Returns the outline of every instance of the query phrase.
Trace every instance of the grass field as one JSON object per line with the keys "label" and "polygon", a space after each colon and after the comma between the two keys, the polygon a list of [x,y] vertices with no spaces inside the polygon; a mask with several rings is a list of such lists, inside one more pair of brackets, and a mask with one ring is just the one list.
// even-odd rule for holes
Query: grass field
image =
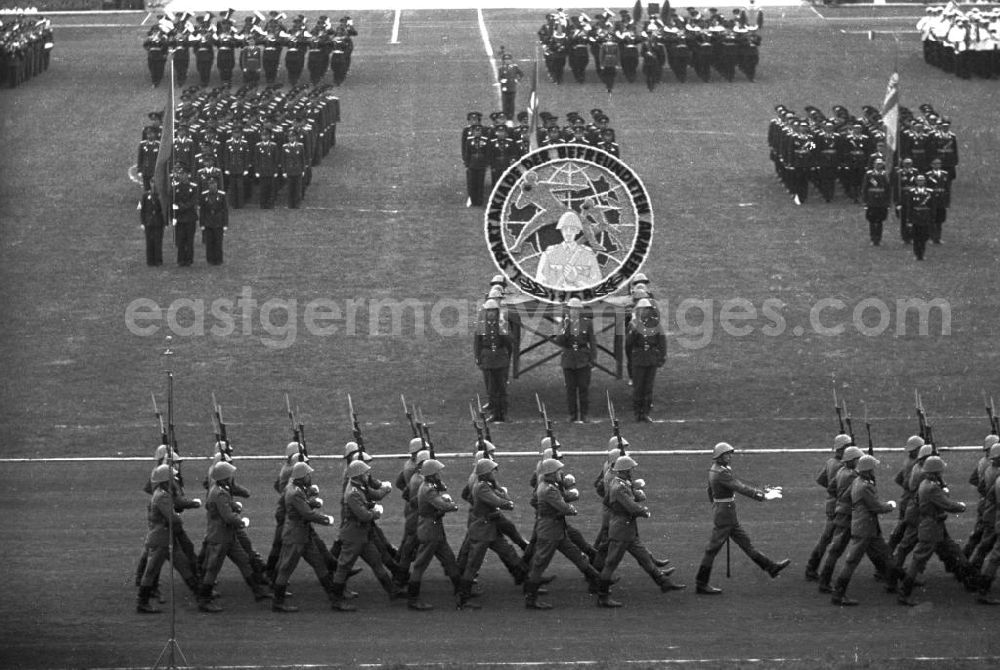
{"label": "grass field", "polygon": [[[274,308],[266,325],[258,308],[226,335],[207,332],[173,339],[178,440],[185,455],[210,453],[209,393],[223,404],[238,455],[278,455],[288,437],[282,393],[297,399],[316,454],[336,454],[349,436],[345,395],[350,391],[375,454],[403,453],[409,433],[397,404],[400,391],[422,404],[442,451],[466,451],[471,439],[465,404],[483,386],[472,364],[468,332],[418,331],[410,316],[398,334],[369,300],[412,300],[429,313],[444,298],[474,307],[494,271],[482,236],[482,210],[467,210],[457,136],[467,110],[499,107],[474,10],[403,12],[398,44],[390,45],[393,12],[351,12],[361,33],[350,76],[340,92],[343,118],[336,148],[317,170],[302,211],[246,209],[233,215],[223,267],[210,269],[198,248],[194,268],[176,268],[167,242],[163,269],[146,268],[135,206],[139,191],[126,179],[146,112],[163,106],[164,90],[150,88],[135,15],[59,18],[51,70],[18,89],[0,91],[0,367],[0,456],[7,458],[148,456],[157,439],[148,392],[165,399],[163,335],[137,336],[126,327],[126,308],[141,298],[166,307],[252,297]],[[560,115],[600,107],[611,116],[626,160],[650,190],[656,219],[655,248],[644,270],[669,310],[670,360],[657,382],[654,424],[624,427],[638,449],[705,449],[723,438],[741,447],[827,447],[836,426],[831,391],[836,383],[858,418],[867,403],[877,447],[898,447],[914,429],[912,390],[919,388],[942,445],[979,445],[986,428],[981,390],[1000,395],[996,278],[1000,241],[996,223],[998,151],[996,81],[962,81],[923,64],[911,8],[800,9],[769,9],[758,81],[676,83],[669,72],[656,92],[622,82],[609,97],[590,71],[587,85],[541,86],[542,107]],[[609,666],[672,659],[701,667],[992,667],[1000,655],[994,617],[933,565],[921,608],[902,610],[861,567],[852,588],[864,605],[851,611],[835,610],[800,574],[818,530],[823,494],[811,483],[820,455],[744,456],[735,465],[748,479],[786,486],[786,500],[766,507],[743,503],[741,516],[761,549],[794,559],[788,573],[775,583],[734,553],[734,580],[715,574],[727,594],[707,601],[688,592],[662,596],[629,564],[618,590],[629,606],[615,613],[596,609],[566,562],[556,559],[552,614],[528,613],[495,560],[484,570],[485,610],[471,617],[454,613],[439,573],[425,591],[438,610],[423,618],[383,599],[369,574],[356,580],[366,599],[356,617],[334,617],[304,565],[292,580],[300,615],[279,618],[252,602],[231,567],[223,571],[224,615],[200,615],[186,594],[180,601],[177,636],[190,661],[202,665],[594,662]],[[166,617],[135,616],[131,576],[144,532],[142,481],[149,463],[0,463],[0,667],[95,667],[151,665],[166,639]],[[953,120],[962,158],[943,241],[922,264],[888,230],[883,247],[869,247],[863,209],[843,198],[796,207],[774,179],[764,140],[773,106],[879,105],[897,56],[905,106],[929,102]],[[642,526],[646,542],[671,558],[689,585],[708,531],[703,456],[639,456],[655,516]],[[563,415],[560,371],[546,366],[512,383],[512,422],[493,431],[502,451],[533,451],[542,430],[534,417],[534,392]],[[483,15],[491,43],[528,59],[542,13],[490,10]],[[247,507],[253,539],[266,552],[275,461],[240,461],[241,479],[255,493]],[[721,306],[740,298],[760,310],[767,300],[781,300],[786,329],[772,337],[759,310],[748,335],[727,333]],[[307,333],[307,302],[360,303],[355,333]],[[926,335],[894,313],[899,300],[944,300],[950,318],[933,313]],[[601,449],[610,431],[606,420],[593,426],[557,426],[568,451]],[[888,328],[868,336],[851,313],[868,298],[891,306]],[[975,493],[963,482],[975,455],[949,455],[954,496],[969,501]],[[592,389],[627,409],[630,389],[623,382],[599,376]],[[513,488],[523,488],[530,460],[509,458],[500,476]],[[579,526],[596,534],[597,500],[585,490]],[[571,468],[583,482],[599,467],[597,457],[570,457]],[[810,323],[810,311],[827,299],[822,327],[845,326],[841,334],[824,334]],[[332,488],[339,467],[320,459],[319,485]],[[450,459],[447,481],[457,486],[469,463]],[[397,498],[384,525],[391,538],[400,536]],[[204,515],[188,513],[189,534],[200,542]],[[898,455],[883,457],[884,496]],[[952,520],[954,536],[967,535],[972,518]],[[196,328],[189,306],[180,312],[180,327]],[[462,539],[457,517],[448,528],[454,546]],[[860,32],[902,29],[898,46],[890,35]],[[201,478],[201,461],[188,464],[191,479]],[[517,511],[521,528],[528,527],[526,502]]]}

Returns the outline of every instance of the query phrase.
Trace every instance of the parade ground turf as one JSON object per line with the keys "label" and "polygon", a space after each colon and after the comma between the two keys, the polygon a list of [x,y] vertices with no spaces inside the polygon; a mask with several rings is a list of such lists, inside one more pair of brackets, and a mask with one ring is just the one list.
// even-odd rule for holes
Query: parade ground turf
{"label": "parade ground turf", "polygon": [[[567,425],[560,372],[552,362],[511,382],[511,422],[492,428],[502,464],[499,475],[518,500],[513,516],[525,534],[531,525],[526,482],[535,458],[502,453],[534,451],[543,432],[533,394],[546,401],[582,493],[576,524],[591,538],[599,527],[599,503],[590,486],[611,430],[602,398],[609,390],[647,482],[652,519],[640,521],[641,535],[656,555],[669,557],[687,591],[664,594],[627,558],[614,591],[626,608],[598,609],[576,570],[559,556],[552,563],[551,612],[530,611],[495,557],[480,572],[482,611],[456,612],[447,580],[432,566],[422,595],[437,609],[422,615],[387,600],[368,570],[350,582],[361,595],[357,614],[333,613],[309,568],[300,564],[290,584],[299,613],[280,616],[254,600],[231,564],[220,577],[222,614],[202,614],[178,582],[176,641],[194,666],[258,667],[305,665],[562,666],[826,668],[996,667],[1000,654],[995,611],[981,606],[932,560],[915,609],[899,607],[862,564],[849,590],[862,606],[836,609],[803,578],[804,563],[821,527],[824,493],[812,482],[837,429],[832,390],[847,399],[864,447],[863,401],[870,417],[883,498],[898,494],[891,481],[905,438],[916,431],[912,392],[919,389],[940,446],[980,445],[987,430],[982,391],[999,396],[997,172],[997,81],[960,80],[922,63],[915,7],[813,9],[809,6],[767,9],[757,81],[677,82],[668,70],[656,91],[621,81],[609,96],[590,68],[586,85],[541,83],[541,107],[558,115],[600,107],[611,117],[626,162],[644,179],[656,213],[653,248],[644,269],[664,307],[670,358],[657,379],[652,424],[633,424],[626,381],[595,373],[591,425]],[[18,89],[0,91],[0,457],[0,668],[150,667],[167,641],[169,617],[136,615],[133,577],[145,530],[144,481],[159,437],[149,395],[166,405],[166,367],[174,371],[176,430],[190,494],[204,496],[199,484],[211,452],[210,393],[215,392],[229,426],[255,547],[266,555],[273,529],[273,480],[289,433],[283,393],[299,406],[328,511],[338,517],[339,450],[350,437],[346,398],[350,392],[380,476],[395,476],[410,434],[398,394],[421,404],[440,452],[448,454],[444,479],[456,493],[472,464],[468,402],[483,386],[471,356],[471,331],[455,315],[471,316],[494,269],[484,240],[482,210],[466,208],[458,135],[468,110],[492,111],[500,106],[484,41],[529,60],[544,10],[487,10],[451,10],[402,12],[395,45],[393,11],[350,12],[360,32],[350,74],[342,89],[338,145],[315,172],[302,209],[234,210],[222,267],[209,267],[198,244],[194,268],[178,268],[168,234],[162,268],[146,268],[136,205],[140,189],[127,178],[147,112],[162,108],[166,91],[151,88],[141,44],[143,14],[58,16],[51,68]],[[869,246],[864,210],[839,193],[831,205],[814,198],[797,207],[775,179],[764,137],[774,107],[879,106],[897,61],[903,106],[932,103],[960,137],[960,164],[942,244],[917,263],[890,217],[882,247]],[[740,519],[764,553],[793,563],[772,581],[733,546],[731,579],[720,552],[712,579],[726,593],[713,599],[695,595],[692,580],[712,523],[705,489],[706,451],[721,439],[757,452],[737,456],[733,467],[749,482],[784,486],[785,499],[764,505],[740,499]],[[976,494],[966,482],[978,451],[945,451],[952,497],[972,503]],[[357,318],[326,334],[307,325],[320,299]],[[393,542],[401,538],[402,505],[394,493],[382,525]],[[180,310],[173,330],[166,319],[135,321],[136,305]],[[227,325],[217,311],[242,297],[258,301]],[[206,519],[200,510],[184,514],[187,532],[200,544]],[[899,304],[938,300],[925,325]],[[768,330],[763,306],[780,300],[784,328]],[[971,512],[948,520],[953,535],[964,540],[974,522]],[[465,510],[447,518],[447,536],[458,549]],[[400,320],[378,301],[407,301]],[[753,310],[754,317],[735,322],[725,309]],[[172,357],[163,357],[164,336],[173,332]]]}

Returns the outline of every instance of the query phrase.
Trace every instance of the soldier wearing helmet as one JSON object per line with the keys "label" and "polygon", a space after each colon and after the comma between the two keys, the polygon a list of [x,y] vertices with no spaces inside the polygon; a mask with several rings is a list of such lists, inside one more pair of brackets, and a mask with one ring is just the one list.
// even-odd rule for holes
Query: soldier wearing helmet
{"label": "soldier wearing helmet", "polygon": [[605,502],[610,512],[607,555],[601,572],[598,587],[598,606],[611,608],[620,607],[621,603],[612,599],[610,595],[610,588],[615,571],[627,552],[632,554],[640,566],[664,592],[682,589],[686,586],[672,582],[669,576],[673,571],[672,567],[662,572],[648,550],[638,536],[637,519],[650,517],[649,509],[644,505],[645,495],[632,479],[632,471],[637,465],[636,461],[627,455],[617,457],[612,468],[614,475],[610,482]]}
{"label": "soldier wearing helmet", "polygon": [[[424,481],[423,464],[430,459],[430,452],[425,448],[421,448],[413,454],[407,464],[413,466],[402,494],[404,502],[404,538],[400,545],[396,569],[392,570],[396,586],[401,589],[406,588],[410,577],[409,572],[412,563],[416,557],[419,546],[418,532],[419,518],[418,496],[420,488]],[[417,448],[424,444],[420,438],[414,438],[410,443],[410,448]]]}
{"label": "soldier wearing helmet", "polygon": [[277,575],[277,566],[281,551],[281,541],[286,513],[285,508],[285,492],[289,482],[293,466],[300,462],[309,462],[301,443],[296,439],[287,444],[284,452],[285,460],[274,483],[273,487],[278,494],[278,499],[274,515],[276,522],[275,531],[265,569],[269,581],[273,584]]}
{"label": "soldier wearing helmet", "polygon": [[440,474],[445,465],[436,459],[427,459],[421,465],[422,481],[417,492],[418,524],[417,535],[419,542],[419,548],[411,570],[407,591],[409,608],[418,611],[430,610],[432,606],[420,600],[420,590],[423,574],[433,558],[437,558],[446,574],[452,582],[457,596],[460,589],[460,574],[456,558],[446,538],[443,522],[444,515],[458,510],[458,506],[449,494]]}
{"label": "soldier wearing helmet", "polygon": [[825,524],[819,540],[811,553],[806,566],[805,575],[807,581],[818,581],[819,577],[818,569],[823,556],[833,537],[836,527],[834,523],[836,500],[836,474],[841,468],[844,449],[852,443],[852,438],[846,434],[838,434],[834,439],[833,454],[829,457],[817,476],[816,481],[818,485],[826,489],[827,495],[825,510]]}
{"label": "soldier wearing helmet", "polygon": [[278,612],[294,612],[299,608],[285,604],[288,581],[300,558],[305,560],[314,570],[321,584],[331,600],[335,599],[334,587],[325,558],[317,547],[312,524],[329,525],[333,524],[333,517],[322,513],[309,502],[309,491],[312,484],[311,475],[315,470],[306,462],[297,462],[292,466],[284,493],[285,520],[282,529],[281,547],[274,585],[272,610]]}
{"label": "soldier wearing helmet", "polygon": [[[972,554],[972,566],[977,565],[977,561],[981,562],[978,587],[977,602],[988,605],[998,605],[1000,601],[992,596],[990,592],[1000,561],[1000,542],[995,541],[1000,533],[1000,514],[997,514],[997,507],[1000,500],[1000,454],[1000,443],[993,443],[989,450],[990,463],[985,472],[981,487],[988,487],[986,498],[988,502],[984,514],[984,523],[992,523],[992,527],[987,528],[983,538]],[[990,535],[992,535],[992,548],[989,547]]]}
{"label": "soldier wearing helmet", "polygon": [[851,499],[851,487],[857,475],[856,465],[864,453],[858,446],[850,445],[845,448],[842,457],[842,466],[834,478],[835,499],[833,524],[835,528],[827,554],[820,570],[818,590],[822,593],[832,593],[831,584],[836,563],[843,554],[849,544],[853,505]]}
{"label": "soldier wearing helmet", "polygon": [[171,487],[174,476],[169,465],[165,463],[156,467],[151,473],[150,480],[152,495],[147,507],[148,531],[145,540],[146,564],[140,581],[137,608],[138,613],[159,613],[159,609],[150,604],[149,600],[153,593],[155,584],[163,564],[169,558],[171,541],[173,545],[173,565],[194,594],[199,594],[199,584],[194,572],[194,566],[180,544],[178,533],[183,527],[183,522],[172,501]]}
{"label": "soldier wearing helmet", "polygon": [[213,484],[209,492],[206,504],[207,522],[204,569],[197,601],[199,610],[207,612],[218,612],[223,609],[212,601],[212,591],[224,561],[227,557],[235,564],[257,600],[273,597],[272,593],[253,571],[249,558],[237,538],[237,530],[247,528],[250,520],[240,517],[241,505],[233,501],[231,490],[237,468],[230,463],[221,460],[213,466],[210,474]]}
{"label": "soldier wearing helmet", "polygon": [[[915,456],[915,461],[911,467],[907,487],[911,494],[911,499],[907,506],[903,521],[904,527],[903,534],[894,551],[894,559],[899,566],[903,566],[906,558],[915,547],[918,540],[918,529],[920,521],[920,514],[917,497],[918,490],[923,478],[923,467],[927,459],[935,454],[936,450],[933,444],[926,443],[913,449]],[[912,442],[907,441],[908,449]]]}
{"label": "soldier wearing helmet", "polygon": [[851,484],[852,511],[850,541],[846,553],[845,563],[834,582],[832,603],[841,606],[858,605],[857,601],[847,597],[846,591],[853,573],[865,555],[869,556],[879,573],[885,577],[887,591],[894,592],[898,580],[903,575],[893,560],[878,523],[878,515],[889,513],[897,507],[893,500],[884,503],[878,498],[875,470],[880,462],[872,456],[866,455],[859,458],[856,470],[858,475]]}
{"label": "soldier wearing helmet", "polygon": [[660,325],[659,316],[652,302],[647,297],[636,302],[635,317],[630,320],[625,342],[625,346],[633,389],[633,411],[637,422],[651,422],[649,414],[652,403],[652,394],[657,370],[665,364],[667,353],[666,338]]}
{"label": "soldier wearing helmet", "polygon": [[910,490],[909,483],[912,469],[917,462],[917,455],[919,450],[924,444],[924,439],[917,435],[909,437],[904,447],[905,453],[903,464],[894,477],[894,482],[903,489],[899,502],[899,519],[888,541],[889,550],[894,552],[904,535],[907,526],[906,514],[913,499],[916,490]]}
{"label": "soldier wearing helmet", "polygon": [[373,492],[385,490],[384,486],[372,487],[371,468],[361,457],[347,464],[344,475],[347,481],[341,506],[341,524],[339,538],[341,545],[336,572],[333,578],[332,604],[334,609],[341,611],[354,611],[355,607],[346,603],[344,596],[345,583],[355,563],[359,557],[370,566],[377,580],[391,598],[401,596],[404,592],[393,580],[385,566],[374,526],[383,513],[382,506],[373,499]]}
{"label": "soldier wearing helmet", "polygon": [[[399,551],[391,544],[377,520],[372,524],[373,536],[373,541],[382,559],[383,564],[394,576],[399,584],[405,585],[407,576],[401,569],[398,562]],[[392,484],[387,481],[382,481],[377,478],[371,469],[364,475],[365,492],[370,504],[375,504],[387,497],[392,491]],[[347,467],[356,460],[360,460],[367,464],[373,462],[373,457],[369,454],[357,442],[351,441],[345,444],[344,450]],[[338,557],[343,544],[338,539],[331,549],[331,553],[334,558]],[[348,485],[348,476],[345,468],[343,483],[345,491]]]}
{"label": "soldier wearing helmet", "polygon": [[[468,550],[456,599],[458,609],[469,608],[477,609],[478,606],[470,602],[473,580],[481,567],[487,551],[492,549],[506,565],[520,564],[515,550],[498,531],[497,521],[500,510],[511,510],[515,505],[506,490],[498,484],[496,478],[497,462],[484,458],[477,461],[475,468],[476,481],[470,492],[470,501],[471,507],[467,534]],[[521,564],[515,576],[516,583],[523,581],[526,572]]]}
{"label": "soldier wearing helmet", "polygon": [[473,343],[474,358],[477,366],[482,372],[491,411],[490,421],[501,422],[506,421],[507,405],[507,387],[510,364],[514,349],[514,342],[508,331],[507,324],[501,317],[500,303],[495,299],[488,299],[482,306],[483,311]]}
{"label": "soldier wearing helmet", "polygon": [[[595,249],[580,243],[577,239],[580,235],[588,232],[576,211],[569,210],[562,213],[556,224],[556,230],[562,234],[563,242],[546,247],[539,258],[535,280],[549,287],[560,290],[575,290],[593,286],[601,280],[602,274]],[[582,125],[579,134],[581,143],[587,143],[582,137]]]}
{"label": "soldier wearing helmet", "polygon": [[758,488],[747,485],[735,477],[730,466],[734,448],[727,443],[717,443],[713,450],[713,464],[709,471],[708,495],[713,505],[713,531],[707,546],[696,577],[697,593],[704,595],[718,595],[722,590],[709,584],[714,558],[729,537],[762,569],[774,578],[791,563],[787,558],[776,562],[754,548],[748,534],[739,523],[736,513],[735,494],[739,493],[758,501],[781,499],[781,488]]}
{"label": "soldier wearing helmet", "polygon": [[[618,457],[626,455],[626,450],[629,445],[627,439],[613,435],[608,442],[607,456],[600,473],[595,479],[593,483],[595,491],[602,501],[602,510],[601,525],[597,536],[594,542],[595,555],[591,560],[597,570],[603,569],[608,547],[608,533],[611,511],[606,502],[611,483],[615,476],[613,467]],[[665,561],[661,566],[658,562],[659,568],[667,564]]]}
{"label": "soldier wearing helmet", "polygon": [[992,446],[998,442],[998,436],[991,433],[984,440],[983,454],[976,464],[968,480],[971,485],[976,489],[979,496],[975,526],[963,548],[963,554],[968,558],[980,543],[984,534],[992,524],[985,523],[983,517],[985,507],[989,504],[987,498],[993,482],[987,483],[983,481],[987,470],[990,465],[989,453]]}
{"label": "soldier wearing helmet", "polygon": [[596,361],[597,350],[596,341],[592,319],[582,313],[582,302],[577,298],[571,298],[566,305],[567,311],[561,325],[561,331],[552,341],[562,349],[560,364],[563,372],[568,410],[570,421],[580,423],[586,423],[589,410],[589,388],[592,368]]}
{"label": "soldier wearing helmet", "polygon": [[950,500],[948,489],[942,479],[946,465],[939,456],[929,456],[922,467],[922,479],[917,491],[917,500],[920,516],[918,530],[918,541],[910,559],[910,563],[899,591],[898,603],[911,607],[917,604],[911,597],[916,580],[923,572],[931,556],[936,553],[947,568],[951,568],[956,577],[974,591],[979,584],[978,571],[972,568],[953,539],[948,535],[945,524],[948,514],[965,512],[966,508],[964,503]]}

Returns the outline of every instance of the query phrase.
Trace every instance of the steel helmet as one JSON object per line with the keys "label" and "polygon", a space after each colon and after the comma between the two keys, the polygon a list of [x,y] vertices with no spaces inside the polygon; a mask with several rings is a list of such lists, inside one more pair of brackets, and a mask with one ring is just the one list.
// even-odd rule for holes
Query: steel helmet
{"label": "steel helmet", "polygon": [[637,301],[643,299],[648,298],[649,294],[644,285],[637,285],[632,287],[631,292],[631,297]]}
{"label": "steel helmet", "polygon": [[992,445],[989,451],[988,457],[991,459],[995,459],[1000,458],[1000,443],[995,443],[997,444]]}
{"label": "steel helmet", "polygon": [[345,458],[348,458],[360,450],[358,444],[353,441],[348,441],[344,446],[343,454]]}
{"label": "steel helmet", "polygon": [[846,447],[843,453],[842,461],[846,462],[851,461],[858,459],[864,456],[864,452],[858,447],[853,445]]}
{"label": "steel helmet", "polygon": [[923,466],[923,473],[940,473],[944,471],[946,466],[945,462],[939,456],[929,456]]}
{"label": "steel helmet", "polygon": [[933,455],[934,449],[933,444],[925,444],[920,447],[917,456],[918,460],[926,458]]}
{"label": "steel helmet", "polygon": [[996,435],[991,433],[984,438],[984,450],[989,451],[992,447],[992,446],[1000,442],[1000,438]]}
{"label": "steel helmet", "polygon": [[504,296],[504,289],[500,286],[493,286],[490,290],[487,297],[490,299],[502,299]]}
{"label": "steel helmet", "polygon": [[490,284],[493,285],[498,285],[502,286],[506,284],[506,279],[502,274],[497,274],[492,277]]}
{"label": "steel helmet", "polygon": [[578,309],[582,307],[582,301],[578,298],[573,297],[567,303],[567,307],[571,309]]}
{"label": "steel helmet", "polygon": [[362,460],[355,460],[348,465],[345,471],[347,477],[351,479],[367,473],[371,470],[370,466]]}
{"label": "steel helmet", "polygon": [[236,471],[236,467],[230,463],[221,460],[212,467],[210,474],[212,480],[218,482],[233,477]]}
{"label": "steel helmet", "polygon": [[542,455],[543,460],[553,458],[553,451],[551,448],[547,448],[543,450]]}
{"label": "steel helmet", "polygon": [[729,443],[721,442],[716,444],[713,450],[713,459],[717,459],[724,455],[728,453],[735,452],[735,450]]}
{"label": "steel helmet", "polygon": [[489,441],[484,439],[481,444],[477,441],[477,450],[486,453],[491,453],[495,452],[496,448],[494,444]]}
{"label": "steel helmet", "polygon": [[560,216],[556,226],[556,230],[564,230],[562,229],[581,231],[583,230],[583,226],[579,216],[575,211],[567,211]]}
{"label": "steel helmet", "polygon": [[637,462],[628,456],[620,456],[615,462],[613,468],[614,472],[622,472],[630,470],[637,466]]}
{"label": "steel helmet", "polygon": [[476,477],[490,473],[498,467],[497,463],[490,459],[484,458],[477,461],[475,468]]}
{"label": "steel helmet", "polygon": [[315,470],[305,462],[297,462],[292,468],[290,476],[291,480],[301,479],[307,476]]}
{"label": "steel helmet", "polygon": [[908,438],[905,447],[906,453],[911,453],[919,449],[924,446],[925,442],[920,436],[915,435]]}
{"label": "steel helmet", "polygon": [[[613,448],[617,450],[619,446],[619,441],[617,437],[613,436],[609,439],[608,445],[609,449]],[[628,440],[623,437],[621,439],[621,445],[626,447],[630,446]]]}
{"label": "steel helmet", "polygon": [[300,452],[301,446],[299,442],[291,441],[286,446],[285,453],[285,457],[288,458],[294,455],[298,455]]}
{"label": "steel helmet", "polygon": [[168,457],[168,452],[172,461],[182,461],[183,459],[174,451],[169,449],[168,445],[161,445],[157,447],[155,454],[155,459],[158,461],[165,461]]}
{"label": "steel helmet", "polygon": [[443,463],[435,459],[429,459],[422,462],[421,471],[425,476],[434,475],[440,473],[443,469],[445,467]]}
{"label": "steel helmet", "polygon": [[426,461],[430,459],[430,453],[428,449],[423,449],[418,451],[416,455],[416,461],[418,465],[419,465]]}
{"label": "steel helmet", "polygon": [[649,308],[654,307],[648,298],[641,298],[635,306],[636,309]]}
{"label": "steel helmet", "polygon": [[864,455],[859,460],[856,468],[858,472],[874,471],[876,466],[880,464],[878,460],[872,456],[868,455]]}
{"label": "steel helmet", "polygon": [[539,469],[539,474],[543,476],[557,472],[563,467],[563,463],[553,458],[546,458],[541,463]]}
{"label": "steel helmet", "polygon": [[412,455],[415,454],[424,448],[424,443],[422,439],[418,437],[415,437],[410,440],[408,447],[408,453]]}
{"label": "steel helmet", "polygon": [[484,310],[499,309],[499,303],[494,299],[488,299],[483,303],[482,308]]}
{"label": "steel helmet", "polygon": [[647,283],[650,281],[645,274],[641,272],[634,274],[631,280],[631,284]]}
{"label": "steel helmet", "polygon": [[852,439],[849,435],[845,434],[838,434],[834,439],[834,449],[839,450],[843,449],[851,444]]}
{"label": "steel helmet", "polygon": [[157,466],[153,469],[149,480],[154,484],[158,484],[169,480],[171,476],[169,464],[162,464]]}

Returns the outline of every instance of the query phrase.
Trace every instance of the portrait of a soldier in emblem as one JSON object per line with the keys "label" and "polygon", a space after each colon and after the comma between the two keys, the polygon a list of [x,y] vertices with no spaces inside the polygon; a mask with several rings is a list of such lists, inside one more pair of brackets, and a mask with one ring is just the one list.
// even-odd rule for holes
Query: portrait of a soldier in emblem
{"label": "portrait of a soldier in emblem", "polygon": [[536,275],[536,281],[558,289],[571,289],[584,288],[593,284],[602,277],[601,270],[596,253],[589,247],[576,240],[584,230],[580,218],[574,211],[566,211],[559,219],[556,228],[563,235],[563,242],[546,247],[541,255]]}

